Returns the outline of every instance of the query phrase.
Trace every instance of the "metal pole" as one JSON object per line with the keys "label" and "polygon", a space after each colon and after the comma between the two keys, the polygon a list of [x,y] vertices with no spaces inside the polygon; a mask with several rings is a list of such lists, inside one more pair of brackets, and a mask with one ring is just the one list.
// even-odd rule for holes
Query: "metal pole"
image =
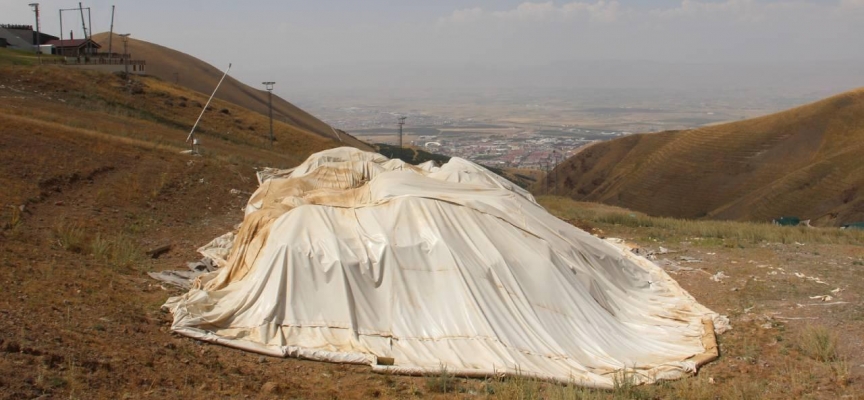
{"label": "metal pole", "polygon": [[[79,2],[79,9],[81,17],[83,33],[84,35],[84,40],[86,41],[88,36],[87,35],[87,28],[84,16],[83,10],[83,6],[81,2]],[[80,58],[80,53],[78,55]]]}
{"label": "metal pole", "polygon": [[398,121],[399,129],[399,146],[401,150],[403,147],[403,127],[405,123],[406,117],[402,116],[404,117],[399,117],[399,123]]}
{"label": "metal pole", "polygon": [[129,79],[128,72],[129,74],[128,68],[129,60],[127,48],[128,38],[129,34],[127,34],[123,36],[124,50],[124,65],[125,75],[127,80]]}
{"label": "metal pole", "polygon": [[227,76],[231,68],[232,64],[230,62],[228,67],[207,102],[189,134],[187,137],[186,142],[188,142],[193,137],[195,130],[197,126],[207,109],[210,103],[224,80]]}
{"label": "metal pole", "polygon": [[37,55],[40,64],[42,64],[41,49],[41,38],[40,25],[39,3],[31,3],[30,6],[34,8],[36,24],[36,35],[34,39],[36,50]]}
{"label": "metal pole", "polygon": [[[88,19],[89,31],[88,29],[89,34],[87,38],[87,39],[91,39],[92,37],[92,23],[91,8],[89,7],[87,8],[88,14]],[[94,51],[93,47],[92,46],[92,41],[88,41],[88,54],[93,55]]]}
{"label": "metal pole", "polygon": [[109,48],[108,50],[110,59],[111,58],[113,58],[112,43],[113,45],[113,31],[114,23],[115,7],[113,4],[112,6],[111,23],[110,27],[109,40]]}
{"label": "metal pole", "polygon": [[82,28],[84,32],[84,39],[87,39],[87,28],[86,23],[84,18],[83,7],[82,3],[80,1],[79,3],[79,8],[81,16],[82,24]]}
{"label": "metal pole", "polygon": [[270,140],[271,148],[273,147],[274,141],[273,122],[272,101],[272,91],[268,91],[268,97],[270,128]]}
{"label": "metal pole", "polygon": [[271,148],[273,147],[275,139],[273,131],[273,125],[272,102],[272,91],[276,82],[264,82],[261,84],[265,85],[265,88],[268,92],[269,119],[270,121],[270,140]]}
{"label": "metal pole", "polygon": [[62,14],[63,10],[61,9],[59,12],[60,32],[61,36],[60,37],[60,42],[61,48],[63,45],[63,40],[64,36],[63,33],[63,29]]}

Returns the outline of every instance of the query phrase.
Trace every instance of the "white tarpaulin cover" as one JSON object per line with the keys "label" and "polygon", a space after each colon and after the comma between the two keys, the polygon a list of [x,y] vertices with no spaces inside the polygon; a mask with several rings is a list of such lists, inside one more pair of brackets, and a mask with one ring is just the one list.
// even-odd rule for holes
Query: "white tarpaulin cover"
{"label": "white tarpaulin cover", "polygon": [[192,337],[270,355],[372,365],[375,370],[407,374],[435,373],[443,368],[460,376],[518,374],[597,387],[612,387],[616,374],[626,369],[638,383],[683,377],[717,356],[714,328],[717,315],[698,303],[659,267],[621,247],[600,239],[552,216],[524,190],[471,162],[456,157],[439,168],[431,164],[415,166],[351,148],[339,148],[315,154],[293,170],[263,172],[259,189],[252,196],[228,258],[218,271],[201,276],[187,294],[169,299],[165,306],[174,313],[173,331]]}

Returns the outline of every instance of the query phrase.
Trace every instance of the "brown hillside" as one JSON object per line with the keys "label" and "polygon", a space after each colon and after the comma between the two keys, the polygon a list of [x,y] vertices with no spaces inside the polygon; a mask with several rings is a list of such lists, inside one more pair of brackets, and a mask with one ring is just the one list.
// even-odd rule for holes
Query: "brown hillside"
{"label": "brown hillside", "polygon": [[858,89],[825,100],[761,118],[683,131],[636,135],[593,145],[568,160],[548,175],[549,191],[579,200],[603,202],[661,216],[765,221],[782,216],[795,216],[825,225],[864,221],[864,90]]}
{"label": "brown hillside", "polygon": [[[859,279],[864,263],[863,233],[830,229],[783,228],[762,224],[653,218],[623,209],[550,196],[540,197],[541,204],[556,215],[595,234],[622,238],[648,249],[667,248],[657,259],[687,291],[710,308],[727,313],[734,328],[722,336],[721,359],[704,367],[697,376],[656,385],[634,387],[626,378],[611,392],[521,378],[461,379],[442,368],[441,376],[407,376],[373,373],[369,367],[269,357],[171,334],[172,315],[159,311],[167,298],[186,292],[151,280],[147,272],[183,269],[187,262],[201,258],[195,249],[235,227],[243,218],[243,207],[256,185],[255,166],[291,167],[311,153],[340,143],[277,121],[275,150],[261,133],[268,121],[260,114],[218,99],[201,124],[204,157],[181,155],[190,118],[196,117],[206,95],[150,77],[136,78],[132,93],[118,75],[36,65],[34,54],[0,50],[0,227],[0,399],[259,399],[282,398],[337,399],[603,399],[860,399],[864,391],[864,306],[864,281]],[[167,245],[171,248],[155,259],[145,251]],[[709,278],[722,270],[726,277],[721,283]],[[830,294],[834,300],[814,300],[812,296]],[[697,264],[678,262],[686,257],[703,261]]]}
{"label": "brown hillside", "polygon": [[[175,82],[175,72],[179,77],[178,84],[209,96],[224,73],[224,67],[218,68],[192,56],[157,44],[135,39],[130,37],[128,44],[128,52],[136,59],[144,59],[147,63],[147,73],[168,82]],[[235,79],[229,75],[215,97],[265,115],[268,115],[268,96],[266,91],[253,88]],[[327,138],[338,138],[333,129],[327,124],[278,96],[273,96],[274,119],[290,124]],[[371,149],[366,144],[340,131],[341,138],[345,145],[366,149]],[[109,33],[103,32],[93,36],[94,40],[102,45],[107,50]],[[123,52],[122,38],[115,34],[113,40],[114,52]]]}

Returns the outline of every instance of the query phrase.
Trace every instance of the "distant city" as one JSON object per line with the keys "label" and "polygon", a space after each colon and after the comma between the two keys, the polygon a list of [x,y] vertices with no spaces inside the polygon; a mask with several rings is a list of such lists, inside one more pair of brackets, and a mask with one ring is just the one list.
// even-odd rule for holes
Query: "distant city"
{"label": "distant city", "polygon": [[457,120],[441,116],[410,113],[402,114],[355,107],[341,109],[341,116],[327,119],[328,123],[341,127],[352,127],[345,130],[366,141],[373,143],[398,144],[398,128],[395,123],[399,116],[407,116],[407,122],[403,132],[403,143],[434,153],[463,158],[489,166],[547,170],[574,154],[578,148],[593,142],[632,134],[628,131],[593,129],[565,125],[556,127],[548,126],[527,126],[523,124],[493,124],[475,121],[471,119]]}
{"label": "distant city", "polygon": [[653,91],[527,91],[505,90],[482,92],[437,90],[396,97],[386,92],[374,93],[315,92],[301,95],[300,105],[333,126],[344,130],[370,143],[399,144],[397,118],[406,116],[403,143],[444,155],[460,157],[492,167],[549,170],[587,144],[633,134],[685,129],[755,117],[811,101],[816,94],[810,93],[796,96],[780,97],[741,92],[712,92],[710,100],[706,94]]}

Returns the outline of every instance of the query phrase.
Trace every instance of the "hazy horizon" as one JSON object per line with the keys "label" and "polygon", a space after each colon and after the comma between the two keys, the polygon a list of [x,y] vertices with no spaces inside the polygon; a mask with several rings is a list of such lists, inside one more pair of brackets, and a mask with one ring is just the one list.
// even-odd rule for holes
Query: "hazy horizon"
{"label": "hazy horizon", "polygon": [[[856,51],[864,34],[864,0],[812,1],[759,1],[755,0],[638,2],[634,1],[472,1],[402,2],[378,0],[359,3],[346,0],[319,2],[285,1],[256,1],[239,4],[196,1],[174,2],[160,0],[145,2],[116,1],[115,31],[191,54],[221,68],[233,61],[233,76],[255,87],[263,80],[276,80],[276,92],[294,102],[324,90],[329,93],[365,91],[372,95],[397,89],[432,90],[539,88],[660,89],[692,91],[744,89],[802,94],[836,92],[864,86],[864,55]],[[27,2],[0,0],[1,23],[34,24],[33,14]],[[42,1],[42,31],[59,36],[58,9],[77,7],[77,2]],[[93,32],[109,31],[111,1],[90,1],[83,5],[92,8]],[[64,29],[81,36],[80,14],[64,13]]]}

